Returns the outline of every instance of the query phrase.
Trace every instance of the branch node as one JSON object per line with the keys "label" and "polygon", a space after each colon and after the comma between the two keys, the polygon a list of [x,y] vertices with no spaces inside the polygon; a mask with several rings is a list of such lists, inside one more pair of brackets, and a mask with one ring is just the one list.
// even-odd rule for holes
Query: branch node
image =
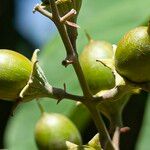
{"label": "branch node", "polygon": [[62,99],[64,99],[66,91],[66,84],[65,83],[63,84],[64,90],[63,92],[64,94],[63,93],[61,98],[60,96],[57,100],[57,104],[59,104]]}
{"label": "branch node", "polygon": [[71,9],[67,14],[60,18],[60,22],[64,23],[69,20],[77,14],[77,13],[75,9]]}
{"label": "branch node", "polygon": [[71,64],[73,64],[73,61],[71,60],[66,60],[66,59],[62,61],[62,65],[66,67]]}
{"label": "branch node", "polygon": [[66,67],[71,64],[73,64],[76,60],[76,56],[74,55],[68,55],[65,60],[62,61],[62,65]]}

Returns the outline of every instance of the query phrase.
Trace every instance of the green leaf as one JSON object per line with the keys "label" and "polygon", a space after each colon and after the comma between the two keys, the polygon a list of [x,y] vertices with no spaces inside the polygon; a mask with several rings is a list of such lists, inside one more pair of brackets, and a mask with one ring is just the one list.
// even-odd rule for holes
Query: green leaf
{"label": "green leaf", "polygon": [[[113,43],[117,43],[117,42],[122,36],[126,32],[130,29],[136,26],[140,25],[148,19],[150,13],[149,4],[149,0],[133,0],[135,1],[127,0],[106,0],[96,0],[92,1],[84,0],[82,6],[81,11],[80,11],[78,24],[80,25],[78,40],[78,49],[80,53],[84,45],[88,43],[85,37],[84,28],[89,32],[93,39],[107,40]],[[10,118],[6,131],[5,138],[5,144],[6,148],[13,150],[28,150],[26,149],[37,150],[34,140],[34,126],[40,115],[40,113],[36,105],[35,101],[25,103],[20,105],[17,109],[14,116]],[[59,87],[63,87],[63,83],[66,83],[67,87],[67,91],[77,94],[82,94],[78,84],[76,76],[71,66],[67,68],[61,67],[61,62],[65,57],[65,52],[64,47],[61,40],[58,34],[54,39],[43,48],[39,57],[41,66],[50,82],[53,86]],[[46,110],[50,112],[56,112],[64,114],[70,117],[76,124],[81,130],[85,126],[89,118],[89,114],[84,111],[79,111],[78,118],[77,115],[71,115],[76,107],[75,103],[67,100],[63,100],[60,104],[56,105],[56,101],[54,100],[45,98],[41,102]],[[79,113],[83,113],[81,118]],[[75,116],[75,118],[71,117]]]}

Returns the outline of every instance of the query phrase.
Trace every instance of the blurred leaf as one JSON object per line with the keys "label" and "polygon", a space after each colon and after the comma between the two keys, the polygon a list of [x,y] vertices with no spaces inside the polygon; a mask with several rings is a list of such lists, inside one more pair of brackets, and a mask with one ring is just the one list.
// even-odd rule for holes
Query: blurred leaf
{"label": "blurred leaf", "polygon": [[[100,39],[107,40],[113,43],[117,43],[117,42],[125,32],[134,27],[140,25],[148,19],[150,12],[149,5],[150,7],[150,0],[121,0],[123,1],[117,0],[100,0],[90,1],[85,0],[83,3],[79,18],[78,24],[82,27],[79,31],[78,46],[79,51],[83,50],[83,46],[87,43],[84,33],[84,29],[86,29],[94,39]],[[40,115],[39,111],[37,108],[36,103],[33,101],[28,103],[22,104],[17,110],[14,116],[15,117],[11,117],[6,130],[5,141],[6,148],[13,150],[25,150],[29,149],[36,150],[33,134],[34,134],[34,126]],[[41,52],[41,54],[39,57],[41,65],[47,77],[52,85],[60,87],[63,87],[63,83],[66,83],[67,87],[67,91],[77,94],[81,94],[79,86],[75,75],[73,70],[70,65],[66,70],[62,65],[61,67],[61,62],[65,57],[64,47],[61,40],[58,34],[53,40],[53,41],[46,45]],[[46,111],[57,112],[62,113],[68,116],[75,121],[76,125],[81,129],[85,126],[88,119],[88,113],[86,114],[83,110],[84,114],[84,118],[80,118],[80,113],[78,118],[76,116],[78,115],[71,115],[76,117],[75,119],[70,117],[70,115],[76,106],[74,102],[71,102],[66,100],[62,101],[58,106],[55,100],[47,99],[43,99],[42,103],[46,109]],[[78,124],[80,121],[80,125]]]}
{"label": "blurred leaf", "polygon": [[146,105],[145,114],[144,116],[142,129],[139,136],[137,144],[137,148],[135,149],[140,150],[149,150],[150,140],[150,93],[149,95],[148,100]]}

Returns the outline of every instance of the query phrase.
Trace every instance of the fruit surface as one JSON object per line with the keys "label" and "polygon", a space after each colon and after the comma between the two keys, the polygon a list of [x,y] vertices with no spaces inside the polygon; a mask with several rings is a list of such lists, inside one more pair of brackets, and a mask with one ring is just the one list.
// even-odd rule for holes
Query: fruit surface
{"label": "fruit surface", "polygon": [[117,72],[131,81],[139,83],[145,82],[149,82],[150,80],[150,36],[148,33],[148,27],[138,27],[130,31],[126,34],[125,35],[118,44],[118,45],[115,56],[115,65]]}
{"label": "fruit surface", "polygon": [[32,64],[30,60],[29,60],[24,56],[16,52],[10,50],[6,50],[2,49],[0,51],[0,99],[9,100],[15,100],[18,98],[19,94],[24,86],[26,85],[29,79],[29,77],[31,73],[32,68]]}
{"label": "fruit surface", "polygon": [[111,59],[113,56],[113,49],[111,44],[107,42],[103,41],[98,41],[90,40],[89,44],[86,45],[83,51],[80,56],[80,60],[81,66],[83,70],[85,77],[92,93],[95,94],[101,90],[104,90],[109,89],[114,87],[115,83],[114,75],[113,74],[111,70],[103,64],[99,62],[97,62],[97,60],[106,59]]}
{"label": "fruit surface", "polygon": [[78,145],[81,145],[81,137],[79,132],[73,123],[66,117],[62,115],[58,114],[50,113],[52,114],[44,113],[43,112],[42,116],[38,122],[37,122],[35,130],[35,138],[37,145],[40,150],[65,150],[67,149],[66,145],[66,141],[69,141]]}

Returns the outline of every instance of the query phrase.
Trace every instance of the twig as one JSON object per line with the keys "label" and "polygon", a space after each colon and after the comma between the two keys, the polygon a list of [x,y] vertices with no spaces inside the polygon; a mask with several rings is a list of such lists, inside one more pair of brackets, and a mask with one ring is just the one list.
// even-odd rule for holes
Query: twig
{"label": "twig", "polygon": [[115,150],[119,150],[120,138],[120,128],[118,127],[117,126],[112,140]]}
{"label": "twig", "polygon": [[82,96],[74,95],[66,92],[66,90],[64,89],[52,87],[52,88],[48,86],[44,87],[46,88],[48,93],[47,96],[48,97],[53,98],[60,101],[60,100],[64,99],[68,99],[76,101],[81,101],[81,102],[86,100],[86,97]]}
{"label": "twig", "polygon": [[66,49],[67,53],[67,57],[63,63],[63,64],[67,66],[68,64],[72,63],[73,66],[78,78],[80,84],[84,95],[85,97],[92,98],[92,96],[90,92],[89,88],[86,81],[82,70],[78,59],[78,56],[77,56],[75,51],[72,45],[69,37],[64,24],[62,23],[61,22],[59,15],[58,9],[55,3],[55,0],[51,0],[48,2],[50,2],[52,10],[53,18],[54,22],[56,25],[60,34]]}
{"label": "twig", "polygon": [[52,13],[50,13],[45,10],[39,5],[38,5],[33,9],[39,12],[53,21],[57,27],[58,30],[61,36],[61,38],[63,42],[67,53],[67,55],[66,59],[61,63],[65,66],[72,64],[76,73],[80,84],[84,95],[87,97],[91,98],[92,96],[90,92],[89,88],[86,81],[84,77],[84,75],[79,62],[77,54],[72,45],[67,32],[66,29],[65,25],[62,21],[62,18],[64,19],[69,18],[73,16],[73,14],[75,14],[74,10],[73,10],[69,13],[68,14],[61,18],[59,15],[59,13],[57,7],[55,3],[55,0],[51,0],[50,2],[52,10]]}
{"label": "twig", "polygon": [[71,9],[70,12],[67,13],[67,14],[60,18],[60,20],[63,24],[64,23],[77,14],[76,10],[75,9]]}
{"label": "twig", "polygon": [[67,57],[66,58],[63,62],[63,65],[68,66],[66,65],[72,64],[78,78],[80,85],[82,89],[83,93],[84,96],[79,96],[70,94],[65,91],[65,90],[57,88],[48,88],[49,95],[47,96],[54,98],[58,100],[65,98],[73,100],[82,102],[87,106],[91,113],[93,119],[101,136],[100,139],[102,143],[103,148],[105,148],[106,144],[109,143],[110,147],[111,150],[113,150],[114,149],[112,144],[111,141],[110,137],[103,121],[100,114],[99,113],[96,109],[96,105],[92,105],[92,101],[94,104],[95,100],[101,101],[100,100],[103,98],[98,99],[93,97],[90,91],[84,76],[81,66],[79,62],[78,55],[76,52],[76,48],[75,50],[76,45],[73,46],[70,39],[65,25],[62,19],[63,18],[63,20],[68,21],[67,18],[69,18],[70,19],[73,15],[75,13],[69,13],[63,17],[62,18],[60,17],[58,9],[56,3],[55,5],[55,0],[49,0],[49,2],[51,6],[52,15],[51,17],[44,11],[38,11],[40,12],[44,15],[50,18],[55,24],[60,34],[61,38],[63,42],[67,53]]}
{"label": "twig", "polygon": [[119,126],[117,127],[116,127],[112,140],[113,145],[115,149],[116,150],[120,150],[119,145],[120,147],[120,134],[128,132],[130,129],[129,127],[125,127],[121,128]]}
{"label": "twig", "polygon": [[44,10],[40,4],[38,4],[34,7],[33,12],[34,13],[37,11],[41,13],[43,15],[47,17],[52,20],[53,20],[53,18],[52,13],[48,12],[49,11]]}

